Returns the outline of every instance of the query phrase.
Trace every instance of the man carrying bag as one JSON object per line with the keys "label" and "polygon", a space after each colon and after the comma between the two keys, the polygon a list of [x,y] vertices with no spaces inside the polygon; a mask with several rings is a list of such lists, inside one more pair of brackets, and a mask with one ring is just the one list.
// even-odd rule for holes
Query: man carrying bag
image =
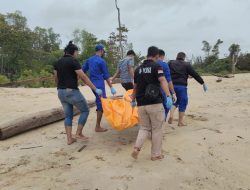
{"label": "man carrying bag", "polygon": [[135,106],[135,98],[136,100],[139,111],[140,128],[132,156],[136,160],[146,138],[149,137],[152,139],[152,145],[151,160],[158,160],[164,158],[161,152],[162,146],[163,133],[162,128],[164,120],[164,112],[162,95],[160,89],[161,87],[167,96],[167,97],[164,103],[170,109],[173,103],[172,98],[169,91],[168,84],[164,75],[162,67],[155,62],[158,60],[159,53],[159,49],[153,46],[148,49],[147,61],[146,59],[143,64],[136,69],[134,79],[134,89],[132,97],[132,106]]}

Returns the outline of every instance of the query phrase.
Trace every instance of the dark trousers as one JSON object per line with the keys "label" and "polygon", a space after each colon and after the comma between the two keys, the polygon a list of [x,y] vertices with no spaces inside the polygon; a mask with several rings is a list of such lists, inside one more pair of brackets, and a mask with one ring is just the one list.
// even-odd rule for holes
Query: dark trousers
{"label": "dark trousers", "polygon": [[129,89],[133,89],[133,83],[129,82],[131,83],[123,83],[121,84],[126,91],[131,90]]}

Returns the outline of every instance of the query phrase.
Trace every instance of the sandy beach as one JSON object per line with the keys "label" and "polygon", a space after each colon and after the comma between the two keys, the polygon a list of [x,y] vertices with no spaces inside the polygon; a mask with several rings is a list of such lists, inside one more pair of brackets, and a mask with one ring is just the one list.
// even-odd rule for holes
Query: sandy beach
{"label": "sandy beach", "polygon": [[[176,121],[171,125],[166,123],[164,127],[164,133],[163,152],[166,159],[154,162],[150,160],[150,141],[147,141],[137,161],[133,160],[130,156],[139,127],[135,127],[121,132],[113,130],[104,118],[102,125],[110,130],[106,133],[95,133],[94,129],[96,116],[95,109],[91,109],[90,117],[85,128],[86,135],[90,137],[89,142],[79,142],[67,147],[64,131],[63,121],[24,133],[9,139],[0,142],[0,190],[7,190],[90,190],[202,190],[250,190],[250,74],[238,74],[235,78],[225,79],[220,83],[216,83],[216,76],[204,77],[209,89],[207,93],[204,93],[202,87],[192,79],[189,82],[189,105],[185,120],[188,126],[183,128],[179,128]],[[18,88],[14,89],[0,88],[0,124],[19,118],[25,115],[61,106],[57,98],[56,89],[32,89]],[[89,101],[94,99],[92,92],[85,87],[81,87],[81,91]],[[118,94],[124,94],[123,89],[117,83]],[[88,145],[81,152],[77,151],[84,145]],[[78,115],[73,120],[76,127]]]}

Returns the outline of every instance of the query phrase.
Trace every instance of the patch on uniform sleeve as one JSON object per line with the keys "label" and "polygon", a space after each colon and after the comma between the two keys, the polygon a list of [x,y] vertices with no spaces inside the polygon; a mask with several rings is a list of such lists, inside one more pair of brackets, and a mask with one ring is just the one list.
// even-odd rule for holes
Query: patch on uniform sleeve
{"label": "patch on uniform sleeve", "polygon": [[158,74],[163,74],[164,73],[163,70],[158,70]]}

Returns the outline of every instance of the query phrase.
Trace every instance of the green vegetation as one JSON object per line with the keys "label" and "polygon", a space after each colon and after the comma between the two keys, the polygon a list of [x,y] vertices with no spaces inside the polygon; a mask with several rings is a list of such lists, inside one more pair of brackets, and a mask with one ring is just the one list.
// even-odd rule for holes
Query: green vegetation
{"label": "green vegetation", "polygon": [[219,49],[220,45],[224,42],[222,40],[218,39],[215,45],[211,46],[208,41],[203,41],[203,46],[202,50],[205,54],[205,58],[199,57],[197,57],[194,61],[193,59],[194,64],[194,68],[200,73],[205,74],[227,74],[231,73],[233,74],[243,72],[250,71],[250,54],[248,53],[245,54],[241,53],[240,45],[236,44],[232,44],[229,48],[229,55],[224,58],[220,59],[219,56]]}
{"label": "green vegetation", "polygon": [[[47,28],[35,27],[34,30],[30,29],[27,24],[27,20],[20,11],[15,11],[17,12],[5,14],[7,15],[0,14],[0,83],[12,82],[29,79],[33,79],[47,76],[52,78],[53,70],[53,65],[63,54],[63,50],[59,48],[61,44],[60,35],[54,32],[52,28]],[[86,59],[94,54],[94,48],[96,44],[101,43],[105,45],[106,49],[106,54],[105,58],[107,62],[111,73],[115,72],[118,62],[121,57],[121,54],[119,50],[118,35],[114,32],[111,33],[108,40],[99,40],[95,35],[90,33],[83,29],[76,29],[73,33],[72,37],[74,42],[78,45],[81,51],[79,58],[80,63],[83,63]],[[128,30],[124,25],[121,29],[123,38],[122,44],[124,52],[133,48],[132,44],[127,43],[127,34]],[[29,84],[24,84],[24,86],[31,87],[38,87],[42,86],[47,87],[54,86],[54,81],[38,82],[40,81]],[[138,61],[143,60],[139,53],[136,59]]]}
{"label": "green vegetation", "polygon": [[[38,26],[33,29],[30,29],[27,24],[27,20],[19,10],[13,13],[0,14],[0,84],[23,80],[34,79],[41,77],[49,77],[48,81],[41,82],[39,81],[35,81],[31,84],[22,84],[23,86],[32,87],[38,87],[42,86],[47,87],[55,86],[52,78],[53,72],[53,65],[64,53],[62,49],[60,49],[61,42],[60,35],[54,32],[53,28],[42,28]],[[212,47],[207,41],[203,41],[203,50],[205,54],[205,58],[197,57],[194,61],[194,67],[201,73],[231,73],[246,71],[250,71],[250,53],[240,53],[240,45],[236,44],[232,44],[229,48],[229,55],[223,59],[219,59],[219,48],[223,41],[219,39]],[[128,50],[133,48],[132,44],[127,42],[127,32],[129,31],[124,25],[115,32],[111,32],[109,38],[106,40],[99,39],[94,35],[83,29],[77,29],[73,32],[72,37],[73,41],[77,44],[80,49],[79,62],[83,63],[86,59],[94,54],[94,48],[96,44],[101,43],[105,45],[106,49],[106,53],[105,57],[112,75],[115,71],[118,63],[122,56],[119,40],[119,33],[121,33],[122,39],[123,55]],[[135,63],[141,62],[144,58],[139,52],[135,59]]]}

